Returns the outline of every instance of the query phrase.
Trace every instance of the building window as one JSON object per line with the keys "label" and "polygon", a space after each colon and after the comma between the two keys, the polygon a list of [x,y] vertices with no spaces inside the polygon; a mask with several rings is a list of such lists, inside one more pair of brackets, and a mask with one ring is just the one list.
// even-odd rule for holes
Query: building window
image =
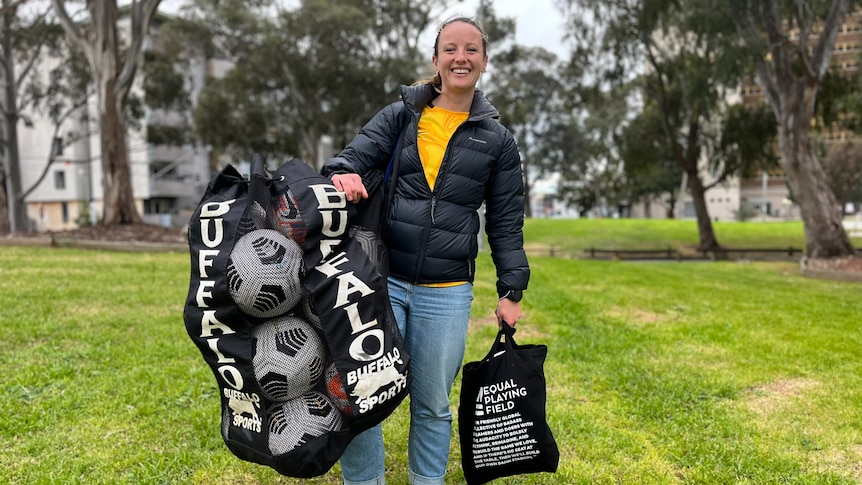
{"label": "building window", "polygon": [[54,172],[54,181],[55,189],[66,189],[65,171],[59,170]]}
{"label": "building window", "polygon": [[61,202],[61,206],[62,220],[63,223],[67,223],[69,222],[69,218],[68,203],[66,202]]}

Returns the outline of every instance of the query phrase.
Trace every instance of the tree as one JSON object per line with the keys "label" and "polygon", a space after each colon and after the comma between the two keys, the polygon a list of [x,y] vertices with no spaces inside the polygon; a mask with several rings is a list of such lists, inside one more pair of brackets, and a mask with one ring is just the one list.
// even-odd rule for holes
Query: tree
{"label": "tree", "polygon": [[63,0],[52,0],[56,12],[68,36],[86,57],[96,89],[99,120],[104,211],[101,222],[108,224],[141,222],[141,217],[136,208],[131,182],[131,174],[126,136],[127,123],[126,108],[130,90],[140,63],[142,47],[160,0],[133,0],[128,10],[130,26],[127,34],[119,29],[120,11],[115,0],[87,0],[86,7],[89,17],[86,22],[78,22],[71,17],[66,7],[67,2]]}
{"label": "tree", "polygon": [[[719,70],[713,38],[704,32],[695,35],[689,28],[685,2],[616,0],[612,1],[581,0],[571,2],[591,12],[591,16],[572,17],[572,24],[581,32],[593,31],[597,35],[584,38],[588,42],[597,42],[598,49],[613,60],[598,70],[599,82],[610,83],[628,82],[638,85],[645,104],[652,104],[654,120],[661,129],[661,138],[670,156],[687,175],[688,184],[697,217],[701,249],[708,250],[719,247],[705,201],[704,195],[709,186],[703,181],[699,163],[703,154],[704,139],[710,126],[710,119],[721,99],[721,84],[727,73]],[[590,24],[590,17],[604,20],[604,24]],[[646,65],[644,69],[631,69],[640,65]]]}
{"label": "tree", "polygon": [[849,203],[862,203],[862,144],[858,143],[848,142],[831,148],[825,162],[825,169],[830,188],[832,189],[841,208],[843,216],[845,206]]}
{"label": "tree", "polygon": [[566,161],[567,154],[555,148],[552,137],[547,136],[565,117],[565,87],[558,74],[562,71],[559,59],[552,53],[540,47],[526,47],[515,45],[492,57],[492,71],[489,81],[482,86],[501,114],[501,122],[510,130],[517,141],[525,172],[525,208],[527,217],[532,217],[530,198],[532,181],[545,175]]}
{"label": "tree", "polygon": [[[57,160],[63,149],[81,139],[90,137],[93,133],[64,130],[67,120],[88,118],[86,106],[92,94],[91,82],[87,72],[86,62],[80,53],[69,49],[67,43],[60,41],[52,47],[56,56],[62,60],[49,70],[46,83],[42,83],[39,79],[31,79],[26,88],[28,110],[52,120],[53,128],[51,139],[53,143],[46,150],[46,162],[39,177],[29,188],[24,189],[20,196],[22,201],[44,181],[51,167]],[[54,24],[57,38],[65,37],[59,25]],[[29,116],[22,115],[25,121],[29,124]]]}
{"label": "tree", "polygon": [[297,156],[311,162],[317,162],[320,139],[324,135],[331,136],[334,146],[343,146],[376,111],[396,99],[398,85],[411,83],[417,78],[420,65],[430,65],[431,48],[423,56],[418,47],[420,35],[448,2],[417,4],[401,0],[353,0],[349,1],[303,0],[297,8],[274,11],[271,2],[222,2],[199,0],[185,13],[186,21],[205,26],[210,35],[206,43],[219,57],[233,62],[233,68],[220,79],[211,79],[200,95],[194,117],[198,134],[204,142],[239,159],[248,159],[252,153],[261,153],[270,158]]}
{"label": "tree", "polygon": [[843,227],[841,215],[835,195],[829,186],[826,174],[814,150],[810,130],[818,94],[829,66],[836,37],[849,8],[849,0],[781,2],[777,0],[715,0],[715,13],[723,12],[725,18],[733,19],[742,39],[757,55],[752,56],[759,82],[763,87],[777,123],[782,166],[795,199],[799,206],[805,229],[807,256],[813,258],[828,258],[854,255],[854,249]]}
{"label": "tree", "polygon": [[646,206],[646,211],[650,213],[652,200],[667,196],[665,214],[669,219],[674,217],[676,204],[682,181],[682,171],[676,162],[667,144],[662,141],[664,137],[655,104],[650,104],[624,127],[616,143],[618,147],[625,174],[625,190],[631,202],[642,201]]}
{"label": "tree", "polygon": [[[0,176],[0,199],[9,202],[0,204],[0,230],[23,231],[27,229],[25,198],[36,186],[23,189],[20,175],[17,133],[19,125],[32,126],[33,115],[39,114],[55,121],[55,138],[64,145],[74,142],[77,133],[61,132],[62,122],[86,102],[88,78],[80,68],[80,57],[71,52],[62,28],[51,15],[51,4],[32,2],[26,9],[17,7],[24,1],[4,3],[4,29],[0,59],[5,87],[0,108],[4,122],[0,141],[8,165]],[[55,146],[47,146],[46,153],[47,163],[43,170],[47,173]]]}
{"label": "tree", "polygon": [[[636,107],[660,127],[660,138],[666,146],[664,153],[679,166],[685,176],[697,219],[701,251],[720,248],[706,204],[706,192],[739,172],[744,164],[755,161],[739,157],[729,157],[725,150],[734,148],[722,142],[722,131],[728,128],[729,95],[740,86],[744,71],[738,60],[742,48],[727,33],[733,25],[727,18],[711,15],[711,3],[700,0],[673,1],[669,0],[573,0],[568,3],[588,12],[570,12],[573,37],[581,39],[583,46],[595,45],[601,57],[595,60],[597,91],[616,94],[609,86],[631,84]],[[668,158],[662,156],[654,160],[659,162]],[[630,116],[618,122],[627,123]]]}

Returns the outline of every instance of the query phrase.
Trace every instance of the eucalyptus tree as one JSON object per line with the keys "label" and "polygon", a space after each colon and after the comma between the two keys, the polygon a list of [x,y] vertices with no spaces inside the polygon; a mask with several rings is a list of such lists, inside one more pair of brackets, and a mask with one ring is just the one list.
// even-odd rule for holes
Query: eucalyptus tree
{"label": "eucalyptus tree", "polygon": [[722,131],[726,128],[731,96],[740,86],[745,70],[739,60],[744,48],[726,33],[734,31],[732,21],[726,17],[713,15],[711,2],[700,0],[568,0],[571,35],[586,45],[594,45],[600,56],[592,67],[600,91],[613,92],[607,85],[632,84],[640,110],[645,110],[658,127],[661,142],[667,146],[664,151],[684,172],[698,224],[700,250],[720,248],[704,196],[707,191],[739,172],[740,165],[731,161],[748,163],[752,161],[727,156],[722,140]]}
{"label": "eucalyptus tree", "polygon": [[214,55],[228,61],[232,67],[222,75],[211,78],[198,98],[194,116],[198,134],[204,142],[237,158],[247,158],[254,152],[273,158],[296,156],[315,163],[320,157],[319,144],[323,136],[330,136],[335,147],[343,146],[376,111],[396,99],[399,84],[411,84],[422,75],[420,66],[431,66],[432,45],[421,51],[419,45],[421,37],[449,2],[417,3],[401,0],[303,0],[296,7],[286,8],[275,2],[259,1],[253,2],[198,0],[183,15],[186,20],[205,26],[210,35],[206,41]]}
{"label": "eucalyptus tree", "polygon": [[55,11],[69,38],[84,55],[87,60],[95,88],[98,108],[103,192],[103,208],[102,223],[107,224],[141,222],[141,217],[136,207],[133,193],[127,139],[127,122],[126,109],[130,91],[141,61],[142,48],[157,9],[162,0],[133,0],[124,13],[128,18],[128,30],[124,31],[120,26],[121,12],[116,0],[86,0],[85,5],[86,15],[78,16],[72,8],[80,6],[81,1],[51,0]]}
{"label": "eucalyptus tree", "polygon": [[514,45],[500,53],[493,52],[491,77],[482,87],[501,114],[501,121],[513,134],[518,143],[525,174],[525,188],[526,216],[532,217],[530,198],[532,182],[536,179],[553,172],[572,155],[566,151],[560,150],[552,131],[562,130],[569,132],[570,126],[563,121],[568,119],[565,99],[567,92],[561,74],[563,70],[561,62],[554,53],[540,47],[528,47]]}
{"label": "eucalyptus tree", "polygon": [[[25,199],[44,178],[55,159],[57,150],[76,141],[83,134],[69,130],[65,123],[71,117],[81,115],[81,108],[87,101],[89,76],[82,68],[82,59],[72,48],[52,13],[50,1],[9,1],[3,3],[3,28],[0,63],[4,87],[0,109],[4,121],[0,133],[0,144],[7,164],[0,173],[0,197],[4,202],[0,207],[0,232],[27,230]],[[37,116],[52,120],[54,144],[44,147],[45,162],[41,169],[42,173],[30,187],[24,187],[21,175],[21,163],[18,146],[18,127],[32,127]]]}
{"label": "eucalyptus tree", "polygon": [[663,198],[666,218],[673,218],[681,187],[683,172],[675,160],[668,144],[663,142],[664,134],[655,103],[648,103],[632,120],[623,127],[616,141],[625,176],[624,190],[631,202],[644,202],[647,217],[651,217],[651,205],[654,200]]}
{"label": "eucalyptus tree", "polygon": [[776,0],[714,0],[714,14],[731,20],[735,23],[739,37],[755,54],[749,57],[754,66],[758,82],[762,85],[777,124],[781,163],[804,223],[807,256],[814,258],[840,257],[854,254],[854,249],[844,229],[837,201],[812,141],[811,127],[815,114],[817,98],[829,68],[836,38],[849,9],[855,3],[850,0],[796,0],[792,2]]}

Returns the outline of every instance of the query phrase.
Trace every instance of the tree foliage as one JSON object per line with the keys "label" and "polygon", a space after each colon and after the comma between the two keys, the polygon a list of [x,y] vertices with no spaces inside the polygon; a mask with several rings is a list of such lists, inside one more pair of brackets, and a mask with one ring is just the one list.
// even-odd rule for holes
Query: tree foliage
{"label": "tree foliage", "polygon": [[296,156],[315,163],[319,157],[318,146],[322,135],[331,136],[334,146],[343,146],[376,111],[396,99],[398,85],[411,83],[417,79],[424,58],[430,66],[431,48],[423,56],[419,49],[419,38],[446,3],[420,4],[398,0],[353,0],[349,1],[305,0],[295,9],[279,9],[271,2],[223,2],[200,0],[184,15],[187,21],[207,26],[210,35],[202,44],[233,65],[228,72],[210,80],[198,99],[194,117],[198,133],[204,142],[238,159],[248,159],[255,151],[273,159]]}
{"label": "tree foliage", "polygon": [[501,121],[513,134],[518,143],[524,168],[527,200],[526,215],[532,216],[529,200],[533,181],[554,171],[569,159],[570,153],[566,150],[560,150],[555,141],[572,130],[565,122],[568,116],[565,104],[566,91],[564,83],[560,76],[560,60],[552,53],[540,47],[528,48],[514,44],[508,49],[492,56],[492,78],[484,85],[489,97],[501,114]]}
{"label": "tree foliage", "polygon": [[[719,246],[705,200],[705,192],[756,164],[767,161],[748,147],[768,145],[769,125],[745,132],[739,124],[765,122],[761,116],[743,117],[731,108],[730,95],[738,89],[747,71],[738,61],[747,48],[733,36],[733,25],[729,18],[711,15],[712,6],[709,0],[569,0],[570,34],[581,41],[582,51],[592,44],[598,54],[591,59],[593,83],[591,108],[627,92],[632,109],[609,123],[630,126],[620,130],[605,130],[610,137],[605,143],[614,145],[604,156],[619,160],[623,167],[607,164],[626,176],[623,189],[634,201],[651,199],[661,191],[669,191],[668,201],[675,200],[672,189],[684,174],[697,218],[701,249],[712,249]],[[734,143],[727,138],[730,132],[746,137]],[[670,160],[677,166],[676,171],[668,165]]]}

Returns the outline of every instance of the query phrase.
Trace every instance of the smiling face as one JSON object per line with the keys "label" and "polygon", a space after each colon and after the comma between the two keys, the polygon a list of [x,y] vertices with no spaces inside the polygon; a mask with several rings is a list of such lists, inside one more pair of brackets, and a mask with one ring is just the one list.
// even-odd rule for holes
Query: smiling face
{"label": "smiling face", "polygon": [[481,74],[486,69],[488,60],[483,41],[483,35],[477,27],[465,21],[455,21],[443,27],[438,36],[436,47],[436,53],[432,58],[433,65],[440,74],[442,85],[442,92],[457,93],[469,92],[474,90]]}

